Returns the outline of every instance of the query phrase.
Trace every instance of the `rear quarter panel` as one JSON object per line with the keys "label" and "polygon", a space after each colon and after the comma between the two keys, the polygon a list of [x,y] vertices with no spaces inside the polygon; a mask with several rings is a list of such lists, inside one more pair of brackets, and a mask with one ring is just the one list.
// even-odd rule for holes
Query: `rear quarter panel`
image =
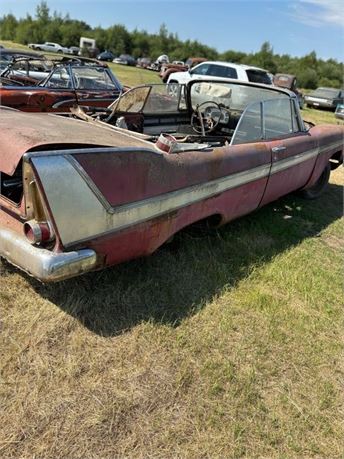
{"label": "rear quarter panel", "polygon": [[317,144],[319,151],[314,169],[307,183],[304,188],[308,188],[315,184],[332,156],[338,152],[340,152],[341,162],[343,161],[344,126],[324,125],[315,126],[310,129],[310,134],[317,139]]}

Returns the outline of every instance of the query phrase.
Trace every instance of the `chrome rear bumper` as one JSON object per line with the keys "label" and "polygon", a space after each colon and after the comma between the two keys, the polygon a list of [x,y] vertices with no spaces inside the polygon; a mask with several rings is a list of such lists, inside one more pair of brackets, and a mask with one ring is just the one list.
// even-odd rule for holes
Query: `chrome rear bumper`
{"label": "chrome rear bumper", "polygon": [[90,249],[85,249],[76,251],[57,253],[31,245],[24,236],[19,235],[13,231],[0,228],[0,257],[3,257],[16,266],[43,282],[51,282],[63,280],[86,272],[96,267],[97,261],[97,257],[96,252]]}

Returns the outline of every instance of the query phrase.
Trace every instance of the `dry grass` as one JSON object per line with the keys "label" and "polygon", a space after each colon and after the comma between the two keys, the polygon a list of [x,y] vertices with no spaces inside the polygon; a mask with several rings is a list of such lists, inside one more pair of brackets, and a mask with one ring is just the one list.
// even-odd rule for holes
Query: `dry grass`
{"label": "dry grass", "polygon": [[54,285],[42,285],[4,262],[0,262],[0,457],[5,458],[240,458],[343,458],[342,394],[343,388],[343,311],[342,272],[343,248],[342,187],[344,175],[342,169],[332,174],[329,190],[317,201],[305,201],[291,195],[216,231],[204,234],[190,230],[179,235],[175,242],[150,257]]}
{"label": "dry grass", "polygon": [[322,109],[307,108],[305,107],[301,112],[303,117],[305,121],[310,121],[316,124],[323,124],[323,123],[343,125],[344,124],[343,120],[336,119],[333,111],[326,110]]}
{"label": "dry grass", "polygon": [[343,231],[341,215],[343,170],[334,173],[329,191],[318,201],[304,202],[292,195],[211,234],[183,233],[175,244],[148,258],[55,285],[42,285],[3,262],[0,283],[1,324],[0,457],[88,458],[207,457],[341,457],[343,453],[340,405],[343,376],[341,362],[342,342],[342,265]]}
{"label": "dry grass", "polygon": [[131,87],[142,84],[151,83],[161,84],[162,82],[158,72],[148,70],[144,69],[139,69],[135,67],[130,67],[124,65],[109,63],[110,67],[119,80],[123,83]]}

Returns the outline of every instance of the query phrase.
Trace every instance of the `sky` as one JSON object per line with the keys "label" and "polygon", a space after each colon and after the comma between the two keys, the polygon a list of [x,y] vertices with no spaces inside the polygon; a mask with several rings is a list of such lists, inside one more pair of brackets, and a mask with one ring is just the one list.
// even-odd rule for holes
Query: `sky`
{"label": "sky", "polygon": [[[106,28],[114,24],[124,24],[128,31],[136,29],[145,30],[149,33],[157,33],[161,25],[165,24],[169,32],[176,33],[181,40],[196,40],[221,52],[228,50],[241,51],[247,53],[259,51],[263,42],[268,41],[272,45],[274,53],[300,57],[315,51],[318,57],[326,60],[330,58],[343,62],[344,58],[344,0],[173,0],[46,0],[52,14],[55,11],[64,15],[68,13],[71,18],[82,20],[93,27],[98,26]],[[38,0],[0,0],[0,16],[11,13],[18,18],[25,17],[27,13],[34,15]]]}

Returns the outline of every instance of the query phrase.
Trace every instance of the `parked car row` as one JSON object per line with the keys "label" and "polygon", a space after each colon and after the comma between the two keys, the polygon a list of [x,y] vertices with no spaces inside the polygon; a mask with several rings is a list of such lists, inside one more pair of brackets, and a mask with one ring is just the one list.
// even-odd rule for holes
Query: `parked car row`
{"label": "parked car row", "polygon": [[76,104],[105,108],[115,100],[121,93],[125,89],[107,65],[97,61],[81,58],[72,57],[49,61],[45,59],[29,58],[19,58],[12,62],[0,74],[0,96],[1,104],[24,111],[35,112],[51,112],[70,115],[70,108]]}
{"label": "parked car row", "polygon": [[306,105],[315,108],[326,108],[335,110],[338,104],[344,104],[344,90],[329,88],[319,88],[305,96],[297,87],[296,75],[284,74],[279,73],[275,75],[271,75],[268,71],[256,67],[219,61],[209,61],[199,58],[190,59],[185,65],[180,65],[179,63],[165,64],[161,66],[160,76],[163,82],[168,82],[172,92],[174,85],[183,84],[196,79],[215,79],[219,78],[238,79],[242,81],[249,81],[267,84],[272,84],[289,89],[295,93],[301,109]]}
{"label": "parked car row", "polygon": [[127,54],[121,54],[121,55],[117,57],[110,51],[104,51],[97,56],[97,59],[101,61],[113,62],[119,64],[125,65],[134,66],[138,63],[137,62],[135,58]]}
{"label": "parked car row", "polygon": [[[177,85],[173,92],[168,84],[138,86],[118,95],[121,88],[105,64],[85,62],[75,59],[66,59],[64,63],[54,64],[48,76],[36,86],[6,85],[1,88],[1,101],[9,106],[0,108],[0,256],[43,282],[57,281],[150,254],[184,228],[197,222],[205,222],[218,226],[249,213],[291,192],[297,192],[305,198],[315,198],[325,191],[331,170],[343,163],[343,125],[315,125],[303,121],[295,92],[270,84],[248,81],[250,73],[262,75],[260,69],[246,68],[246,80],[212,77],[208,75]],[[24,113],[39,110],[61,112],[70,116],[58,116],[53,113]],[[111,92],[112,103],[106,107]],[[7,83],[13,77],[7,74]]]}

